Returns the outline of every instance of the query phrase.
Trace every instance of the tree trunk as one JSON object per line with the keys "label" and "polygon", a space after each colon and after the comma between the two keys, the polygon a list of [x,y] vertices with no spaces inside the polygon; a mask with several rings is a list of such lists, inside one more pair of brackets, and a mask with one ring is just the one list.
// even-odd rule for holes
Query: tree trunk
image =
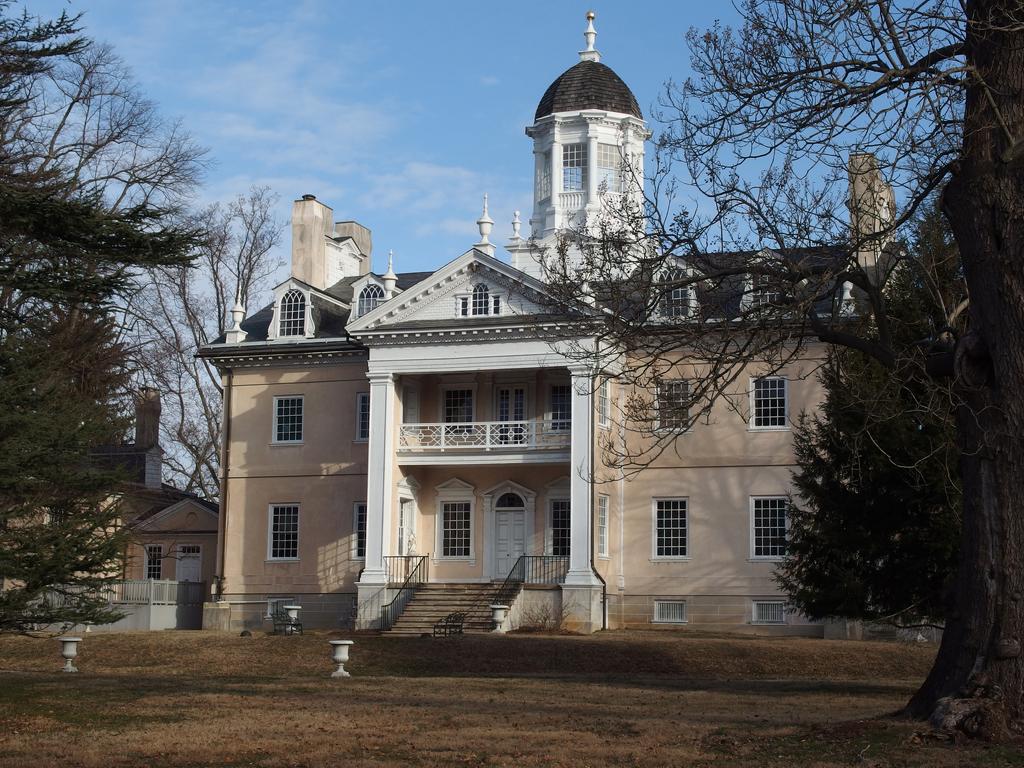
{"label": "tree trunk", "polygon": [[959,342],[956,357],[956,388],[961,400],[957,416],[963,496],[963,523],[960,558],[943,640],[930,676],[908,705],[908,713],[974,735],[998,738],[1010,731],[1024,732],[1024,381],[1024,46],[1010,16],[1019,13],[1018,0],[975,0],[968,4],[967,62],[976,67],[977,81],[967,88],[962,159],[944,193],[943,206],[958,242],[970,295],[969,333]]}

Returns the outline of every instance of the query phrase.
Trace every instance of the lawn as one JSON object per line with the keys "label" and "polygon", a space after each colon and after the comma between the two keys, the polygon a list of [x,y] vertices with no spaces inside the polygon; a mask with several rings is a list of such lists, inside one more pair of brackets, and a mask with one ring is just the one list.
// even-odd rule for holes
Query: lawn
{"label": "lawn", "polygon": [[646,766],[1024,766],[1020,747],[949,743],[930,736],[920,724],[889,717],[907,699],[930,665],[933,649],[894,644],[702,636],[672,633],[613,632],[590,636],[471,636],[450,639],[398,638],[356,635],[347,680],[331,680],[328,641],[338,634],[310,633],[300,637],[255,636],[250,638],[207,632],[86,634],[77,663],[80,675],[62,674],[57,640],[0,636],[0,765],[125,766],[329,766],[394,765],[549,766],[627,765]]}

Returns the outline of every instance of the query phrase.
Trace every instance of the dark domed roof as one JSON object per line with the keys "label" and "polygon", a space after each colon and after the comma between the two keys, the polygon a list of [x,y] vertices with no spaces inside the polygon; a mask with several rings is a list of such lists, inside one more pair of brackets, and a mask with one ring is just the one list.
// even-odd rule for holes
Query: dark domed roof
{"label": "dark domed roof", "polygon": [[635,97],[623,80],[610,68],[600,62],[585,60],[568,69],[549,86],[539,103],[535,116],[537,120],[557,112],[571,112],[589,109],[598,109],[628,114],[642,119],[642,113]]}

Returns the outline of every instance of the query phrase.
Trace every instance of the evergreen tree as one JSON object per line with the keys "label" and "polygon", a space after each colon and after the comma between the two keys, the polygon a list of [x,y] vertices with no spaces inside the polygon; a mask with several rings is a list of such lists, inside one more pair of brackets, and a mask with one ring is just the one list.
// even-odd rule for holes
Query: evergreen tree
{"label": "evergreen tree", "polygon": [[57,164],[33,156],[19,139],[39,93],[34,81],[90,44],[78,35],[76,20],[63,15],[54,22],[36,22],[25,15],[8,17],[9,4],[0,3],[0,631],[24,631],[42,626],[113,620],[102,587],[118,575],[126,538],[117,506],[118,471],[93,460],[96,447],[113,444],[127,428],[119,402],[127,388],[132,361],[120,338],[115,309],[133,284],[133,274],[146,267],[186,263],[194,234],[174,228],[167,213],[144,203],[122,208],[110,205],[96,189],[88,190]]}
{"label": "evergreen tree", "polygon": [[950,385],[926,376],[922,341],[936,336],[935,306],[957,301],[962,283],[956,251],[940,213],[934,206],[917,220],[908,258],[901,263],[889,289],[896,335],[904,352],[895,371],[851,349],[833,349],[819,376],[826,395],[818,415],[801,417],[794,436],[799,469],[793,474],[797,495],[791,510],[788,556],[777,577],[796,607],[812,618],[838,617],[887,621],[901,625],[941,622],[946,610],[949,582],[954,572],[960,527],[960,489],[957,476],[953,397]]}

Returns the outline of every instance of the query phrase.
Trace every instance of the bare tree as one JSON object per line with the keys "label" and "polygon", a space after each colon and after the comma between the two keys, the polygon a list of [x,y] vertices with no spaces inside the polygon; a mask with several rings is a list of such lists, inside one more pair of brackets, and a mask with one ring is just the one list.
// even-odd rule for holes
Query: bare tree
{"label": "bare tree", "polygon": [[133,305],[143,376],[164,394],[161,422],[166,467],[185,489],[211,499],[219,498],[219,453],[221,437],[221,390],[219,374],[209,361],[195,358],[199,349],[225,333],[229,309],[238,301],[251,308],[265,297],[270,276],[282,264],[274,253],[283,229],[272,213],[278,198],[266,188],[256,187],[226,205],[213,204],[194,217],[193,227],[206,233],[192,266],[153,269]]}
{"label": "bare tree", "polygon": [[[854,349],[909,377],[924,371],[952,377],[964,502],[960,564],[952,591],[942,644],[930,675],[908,706],[908,712],[979,736],[1024,729],[1024,456],[1019,445],[1024,429],[1024,259],[1024,10],[1018,0],[745,0],[737,6],[743,25],[689,31],[693,78],[666,88],[660,117],[668,128],[658,141],[657,167],[645,204],[618,203],[547,257],[550,276],[597,346],[578,350],[641,391],[626,408],[629,424],[652,425],[652,405],[661,378],[684,375],[694,383],[686,397],[677,398],[680,428],[700,417],[715,400],[737,396],[739,373],[754,362],[767,374],[803,359],[812,340]],[[908,257],[897,242],[902,227],[937,190],[959,247],[966,290],[937,281],[926,265]],[[890,277],[910,269],[932,289],[934,332],[920,343],[902,344],[888,306]],[[621,457],[625,464],[642,463],[672,443],[663,431],[647,429],[646,455]]]}

